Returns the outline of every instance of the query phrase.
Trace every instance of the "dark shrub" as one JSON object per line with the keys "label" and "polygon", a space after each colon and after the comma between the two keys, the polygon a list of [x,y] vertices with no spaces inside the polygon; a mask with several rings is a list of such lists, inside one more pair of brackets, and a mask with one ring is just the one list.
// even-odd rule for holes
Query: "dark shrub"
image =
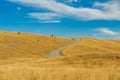
{"label": "dark shrub", "polygon": [[22,32],[18,32],[18,36],[20,33]]}

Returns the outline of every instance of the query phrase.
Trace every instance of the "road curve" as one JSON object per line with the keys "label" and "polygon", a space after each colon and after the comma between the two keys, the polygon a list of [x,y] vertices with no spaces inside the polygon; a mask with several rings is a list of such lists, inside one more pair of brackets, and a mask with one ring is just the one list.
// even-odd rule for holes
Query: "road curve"
{"label": "road curve", "polygon": [[63,50],[74,45],[75,45],[81,41],[77,38],[75,38],[73,43],[67,45],[60,48],[56,50],[54,50],[47,55],[45,56],[48,58],[54,58],[61,57],[63,55],[61,54],[62,50]]}

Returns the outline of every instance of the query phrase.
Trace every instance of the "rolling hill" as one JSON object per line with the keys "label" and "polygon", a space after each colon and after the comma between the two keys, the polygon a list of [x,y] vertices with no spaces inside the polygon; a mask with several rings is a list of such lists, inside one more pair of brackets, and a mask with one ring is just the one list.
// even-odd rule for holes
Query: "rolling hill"
{"label": "rolling hill", "polygon": [[28,33],[16,32],[12,32],[0,31],[0,58],[26,58],[41,57],[45,57],[43,56],[53,50],[63,46],[72,42],[72,39],[68,39],[57,37],[48,36],[33,34]]}
{"label": "rolling hill", "polygon": [[92,38],[82,37],[81,39],[80,37],[80,41],[79,44],[76,45],[66,49],[62,51],[62,54],[65,56],[72,56],[79,55],[94,54],[100,54],[98,55],[103,54],[104,54],[104,55],[108,53],[115,54],[116,53],[120,53],[120,40],[110,40],[98,39]]}

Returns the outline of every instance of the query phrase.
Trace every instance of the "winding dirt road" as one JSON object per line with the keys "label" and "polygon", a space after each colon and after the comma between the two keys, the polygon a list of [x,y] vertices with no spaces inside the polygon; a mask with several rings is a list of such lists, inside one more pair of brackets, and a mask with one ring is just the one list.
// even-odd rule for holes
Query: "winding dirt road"
{"label": "winding dirt road", "polygon": [[81,41],[77,38],[75,38],[73,43],[69,44],[58,49],[51,52],[47,55],[45,56],[48,58],[54,58],[61,57],[62,56],[61,52],[65,49],[74,45],[75,45]]}
{"label": "winding dirt road", "polygon": [[[81,41],[77,38],[73,40],[75,41],[74,42],[65,46],[62,47],[49,53],[49,54],[45,56],[48,58],[54,58],[61,57],[62,56],[61,52],[65,49],[74,45],[75,45]],[[36,60],[40,61],[40,60],[39,58],[34,58],[36,59],[32,59],[28,60],[30,59],[27,60],[15,62],[6,63],[0,64],[0,66],[5,65],[17,64],[18,62],[18,64],[21,63],[27,62],[38,61]],[[41,60],[41,61],[45,61],[43,60]],[[46,58],[46,60],[47,60],[47,59]]]}

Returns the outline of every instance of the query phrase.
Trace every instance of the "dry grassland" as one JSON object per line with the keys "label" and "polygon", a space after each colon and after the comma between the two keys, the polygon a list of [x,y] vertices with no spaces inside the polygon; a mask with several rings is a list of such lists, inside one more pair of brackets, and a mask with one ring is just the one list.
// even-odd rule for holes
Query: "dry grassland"
{"label": "dry grassland", "polygon": [[47,59],[49,58],[44,58],[44,55],[49,52],[60,47],[70,43],[72,42],[72,39],[56,38],[54,38],[49,36],[35,35],[36,34],[21,33],[20,34],[16,33],[2,32],[4,31],[0,32],[0,80],[120,80],[120,41],[118,40],[101,40],[90,38],[80,38],[81,42],[78,44],[69,48],[65,49],[62,53],[65,57],[57,58],[53,58]]}

